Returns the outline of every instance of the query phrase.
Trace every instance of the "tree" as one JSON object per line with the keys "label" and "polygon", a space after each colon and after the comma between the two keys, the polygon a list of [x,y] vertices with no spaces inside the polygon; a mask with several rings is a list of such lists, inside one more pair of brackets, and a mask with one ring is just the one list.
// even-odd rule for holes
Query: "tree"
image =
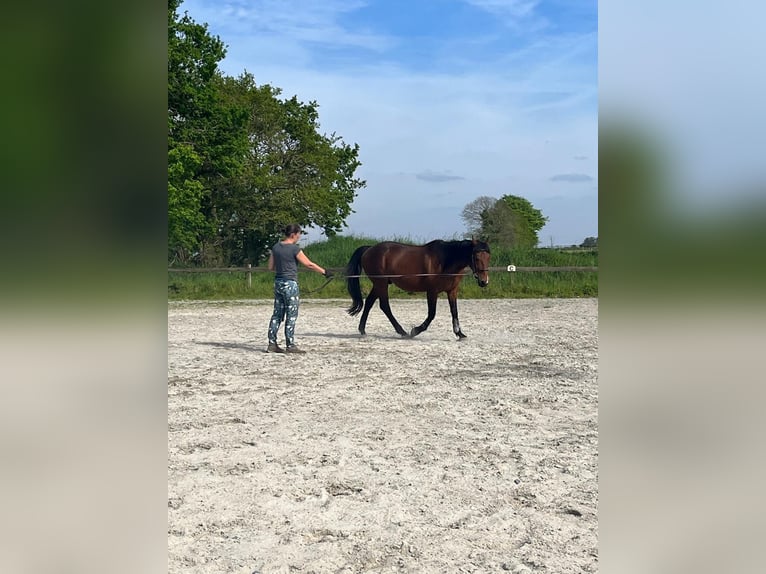
{"label": "tree", "polygon": [[504,195],[500,200],[506,203],[517,218],[517,245],[527,247],[536,247],[539,242],[538,233],[548,220],[539,209],[535,208],[528,200],[522,197],[513,195]]}
{"label": "tree", "polygon": [[506,247],[518,246],[519,238],[522,234],[520,227],[522,223],[506,202],[498,200],[493,206],[485,210],[482,214],[481,237],[486,241],[493,244]]}
{"label": "tree", "polygon": [[279,238],[284,223],[295,222],[303,226],[317,226],[329,237],[342,230],[357,191],[367,183],[353,175],[361,164],[358,158],[359,146],[345,144],[337,134],[319,134],[318,107],[316,102],[302,103],[295,97],[285,100],[278,99],[282,91],[269,85],[257,86],[252,75],[244,74],[238,78],[223,78],[222,93],[233,107],[243,106],[248,112],[247,135],[248,147],[243,169],[239,177],[215,186],[212,195],[223,250],[229,263],[256,262],[264,257],[268,248]]}
{"label": "tree", "polygon": [[168,0],[168,259],[187,262],[201,247],[206,237],[214,233],[214,228],[204,212],[210,193],[202,175],[204,171],[210,172],[215,161],[215,154],[211,152],[210,134],[214,132],[219,122],[209,113],[217,100],[215,81],[218,63],[226,55],[223,43],[208,33],[207,27],[196,23],[186,14],[179,16],[177,10],[182,0]]}
{"label": "tree", "polygon": [[497,203],[498,199],[488,196],[480,196],[466,205],[461,212],[461,217],[467,228],[466,237],[478,237],[482,235],[483,219],[482,219],[484,212],[491,208]]}
{"label": "tree", "polygon": [[199,157],[190,146],[178,145],[169,149],[168,154],[168,234],[169,258],[186,261],[198,246],[200,237],[204,235],[207,228],[206,221],[201,211],[201,207],[204,190],[202,184],[194,178],[201,161]]}
{"label": "tree", "polygon": [[585,248],[594,248],[598,246],[598,238],[596,237],[586,237],[582,243],[581,242],[580,247]]}
{"label": "tree", "polygon": [[168,260],[185,263],[226,264],[259,263],[286,223],[296,222],[303,226],[317,226],[330,236],[342,230],[356,194],[367,183],[353,176],[360,165],[358,145],[347,145],[335,134],[319,133],[318,106],[316,102],[302,103],[296,98],[280,99],[281,91],[268,85],[257,86],[253,76],[247,73],[235,79],[221,74],[217,65],[226,53],[223,43],[208,33],[207,26],[197,24],[186,14],[179,17],[177,10],[182,0],[168,0]]}
{"label": "tree", "polygon": [[547,218],[527,200],[521,197],[512,195],[504,195],[498,200],[489,197],[483,196],[466,205],[462,213],[463,219],[468,226],[471,233],[476,233],[486,241],[505,247],[536,247],[539,241],[537,233],[547,223]]}

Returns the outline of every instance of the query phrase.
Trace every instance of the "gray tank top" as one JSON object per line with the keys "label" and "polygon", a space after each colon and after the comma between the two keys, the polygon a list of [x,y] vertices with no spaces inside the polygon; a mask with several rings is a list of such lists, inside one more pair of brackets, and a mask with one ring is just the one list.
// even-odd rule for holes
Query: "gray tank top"
{"label": "gray tank top", "polygon": [[297,272],[298,264],[296,258],[297,254],[301,251],[301,247],[296,244],[285,244],[281,242],[277,242],[272,248],[272,252],[276,274],[275,278],[285,279],[297,281]]}

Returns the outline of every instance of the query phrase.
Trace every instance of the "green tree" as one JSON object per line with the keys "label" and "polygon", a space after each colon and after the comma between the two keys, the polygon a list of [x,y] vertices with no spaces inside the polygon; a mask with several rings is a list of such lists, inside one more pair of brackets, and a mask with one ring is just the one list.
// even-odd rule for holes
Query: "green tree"
{"label": "green tree", "polygon": [[194,178],[202,161],[189,145],[180,145],[169,148],[168,153],[168,233],[169,259],[173,262],[178,259],[186,261],[198,246],[200,238],[204,235],[208,225],[201,210],[202,200],[204,193],[203,185]]}
{"label": "green tree", "polygon": [[481,197],[466,205],[462,213],[463,219],[468,226],[471,233],[476,233],[486,241],[505,247],[536,247],[539,241],[538,236],[539,230],[546,224],[547,218],[526,199],[515,195],[504,195],[498,200],[485,196]]}
{"label": "green tree", "polygon": [[500,200],[505,202],[516,216],[518,233],[517,242],[523,246],[536,247],[539,242],[538,233],[548,220],[539,209],[535,208],[530,201],[522,197],[513,195],[504,195]]}
{"label": "green tree", "polygon": [[342,229],[357,191],[367,184],[353,175],[361,164],[358,158],[359,146],[345,144],[336,134],[324,135],[319,132],[318,106],[316,102],[302,103],[295,97],[285,100],[278,99],[282,91],[269,85],[257,86],[252,75],[244,74],[238,78],[223,78],[222,93],[232,107],[242,107],[248,111],[247,135],[248,147],[243,168],[238,177],[224,181],[213,189],[212,197],[216,210],[216,218],[223,249],[228,263],[257,262],[265,256],[267,249],[279,238],[281,228],[288,222],[317,227],[330,237]]}
{"label": "green tree", "polygon": [[[216,157],[215,147],[211,145],[211,135],[217,131],[219,126],[218,118],[212,117],[211,110],[215,109],[218,96],[216,82],[218,62],[225,56],[224,44],[219,39],[209,34],[206,26],[197,24],[186,14],[180,17],[177,10],[182,0],[168,0],[168,258],[172,261],[188,262],[215,232],[215,227],[205,213],[210,204],[210,191],[204,174],[213,171]],[[235,132],[228,137],[237,137]]]}
{"label": "green tree", "polygon": [[593,248],[598,246],[598,238],[596,237],[586,237],[582,243],[581,242],[580,247],[587,248]]}
{"label": "green tree", "polygon": [[302,103],[296,98],[280,99],[281,91],[268,85],[257,86],[253,76],[246,73],[236,79],[222,75],[217,64],[226,55],[223,43],[208,33],[207,26],[197,24],[186,14],[178,16],[179,0],[168,0],[168,226],[168,252],[170,262],[210,264],[241,264],[246,261],[258,263],[286,223],[296,222],[302,225],[320,227],[329,237],[342,229],[358,190],[367,184],[353,175],[360,165],[358,145],[347,145],[335,134],[326,135],[319,132],[318,107],[316,102]]}
{"label": "green tree", "polygon": [[482,224],[480,236],[486,241],[492,244],[504,247],[512,247],[519,245],[519,238],[521,234],[520,225],[524,222],[520,222],[518,217],[505,202],[498,200],[493,206],[483,211],[481,215]]}

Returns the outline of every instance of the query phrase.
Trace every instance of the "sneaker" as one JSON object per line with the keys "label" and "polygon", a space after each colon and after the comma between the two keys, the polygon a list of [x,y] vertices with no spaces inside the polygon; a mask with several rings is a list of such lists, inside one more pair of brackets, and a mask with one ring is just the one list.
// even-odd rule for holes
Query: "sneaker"
{"label": "sneaker", "polygon": [[276,343],[269,343],[268,346],[266,353],[283,353],[286,351]]}
{"label": "sneaker", "polygon": [[304,354],[307,352],[295,346],[290,346],[286,348],[286,352],[289,353]]}

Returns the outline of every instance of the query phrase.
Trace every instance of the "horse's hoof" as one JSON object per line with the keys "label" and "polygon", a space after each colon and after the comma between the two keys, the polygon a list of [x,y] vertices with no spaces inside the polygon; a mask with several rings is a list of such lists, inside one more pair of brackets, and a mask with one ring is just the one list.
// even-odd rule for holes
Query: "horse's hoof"
{"label": "horse's hoof", "polygon": [[418,335],[421,331],[420,331],[415,327],[410,331],[409,336],[409,337],[413,338]]}
{"label": "horse's hoof", "polygon": [[458,334],[457,332],[458,340],[460,341],[468,337],[460,331]]}

